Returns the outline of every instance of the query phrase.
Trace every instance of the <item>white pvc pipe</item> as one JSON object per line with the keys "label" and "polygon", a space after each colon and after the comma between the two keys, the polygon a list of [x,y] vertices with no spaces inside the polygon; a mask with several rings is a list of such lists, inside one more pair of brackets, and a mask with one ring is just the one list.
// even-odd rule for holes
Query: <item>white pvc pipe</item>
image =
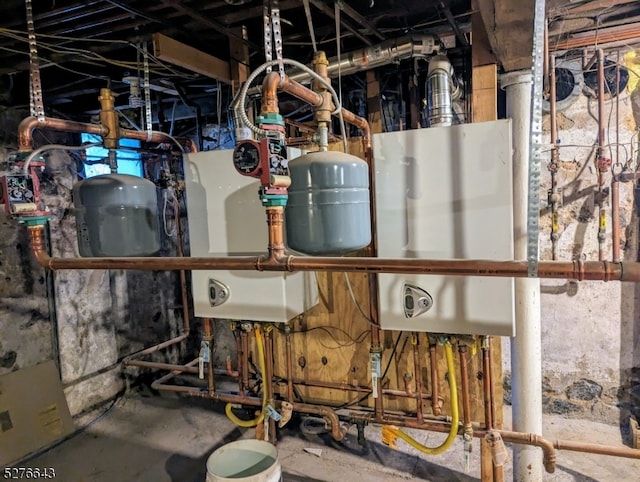
{"label": "white pvc pipe", "polygon": [[[541,355],[540,279],[521,278],[515,280],[515,305],[516,337],[511,339],[512,410],[513,430],[520,432],[542,434]],[[513,187],[514,259],[525,260],[527,256],[527,229],[528,167],[530,148],[530,140],[532,77],[531,69],[504,74],[501,78],[501,85],[506,91],[506,104],[507,115],[512,121],[513,147]],[[542,480],[542,458],[539,448],[521,445],[514,446],[513,480],[520,482],[537,482]]]}

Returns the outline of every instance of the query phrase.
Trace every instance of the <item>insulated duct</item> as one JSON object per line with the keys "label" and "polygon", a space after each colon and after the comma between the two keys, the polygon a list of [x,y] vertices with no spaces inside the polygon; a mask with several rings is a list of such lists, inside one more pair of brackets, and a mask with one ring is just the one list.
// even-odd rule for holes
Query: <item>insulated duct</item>
{"label": "insulated duct", "polygon": [[428,122],[430,127],[439,126],[451,126],[453,118],[452,99],[454,93],[458,96],[459,92],[453,92],[458,90],[455,80],[455,75],[452,67],[446,56],[442,55],[435,55],[429,63],[427,79],[428,101]]}
{"label": "insulated duct", "polygon": [[[442,47],[438,38],[432,35],[412,35],[384,41],[379,44],[343,54],[339,61],[338,57],[330,57],[327,69],[328,77],[332,78],[340,76],[350,75],[357,72],[372,69],[411,58],[426,57],[441,53]],[[290,79],[302,83],[308,82],[311,78],[307,73],[295,70],[288,73]]]}

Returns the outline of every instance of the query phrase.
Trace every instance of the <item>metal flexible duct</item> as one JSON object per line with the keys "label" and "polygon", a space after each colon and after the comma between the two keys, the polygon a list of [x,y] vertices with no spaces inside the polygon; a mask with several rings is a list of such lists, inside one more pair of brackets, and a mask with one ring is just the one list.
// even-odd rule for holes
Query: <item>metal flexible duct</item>
{"label": "metal flexible duct", "polygon": [[446,56],[442,55],[437,55],[432,58],[429,64],[427,80],[428,100],[428,118],[429,126],[451,126],[453,118],[452,101],[452,87],[454,83],[455,77],[452,66]]}

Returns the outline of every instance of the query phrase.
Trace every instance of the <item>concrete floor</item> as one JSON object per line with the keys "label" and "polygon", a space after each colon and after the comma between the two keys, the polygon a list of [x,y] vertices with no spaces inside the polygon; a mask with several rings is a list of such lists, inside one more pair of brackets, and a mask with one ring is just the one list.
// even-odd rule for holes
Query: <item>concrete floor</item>
{"label": "concrete floor", "polygon": [[[82,433],[24,464],[30,467],[54,467],[58,475],[56,480],[67,482],[204,482],[207,458],[214,450],[229,442],[253,436],[253,429],[238,429],[223,415],[221,405],[202,400],[133,393],[120,400],[112,410]],[[281,433],[278,449],[285,482],[344,481],[360,480],[369,482],[388,481],[474,481],[480,478],[479,442],[475,440],[469,472],[464,474],[462,444],[459,439],[451,450],[441,456],[425,457],[399,440],[397,452],[380,443],[380,427],[367,426],[367,448],[357,445],[355,427],[351,428],[345,442],[334,443],[328,435],[304,435],[299,429],[299,420],[294,419]],[[615,482],[639,480],[640,461],[559,451],[557,473],[545,476],[545,481],[584,481]],[[552,416],[544,416],[545,435],[550,438],[581,440],[605,444],[622,444],[619,429],[613,426]],[[411,431],[417,439],[429,445],[439,444],[445,435],[420,431]],[[322,448],[320,457],[306,452],[304,448]],[[505,480],[512,480],[511,464],[505,465]],[[507,429],[510,424],[507,410]]]}

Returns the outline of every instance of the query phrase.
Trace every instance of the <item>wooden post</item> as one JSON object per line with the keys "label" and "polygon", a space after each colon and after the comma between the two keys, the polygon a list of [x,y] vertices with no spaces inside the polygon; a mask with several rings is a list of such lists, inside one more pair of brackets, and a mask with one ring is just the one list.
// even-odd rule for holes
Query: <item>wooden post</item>
{"label": "wooden post", "polygon": [[[236,37],[229,37],[230,61],[230,74],[232,82],[233,94],[237,93],[243,83],[247,80],[249,73],[249,51],[248,46]],[[246,27],[243,26],[236,29],[236,33],[242,38],[247,39],[247,32]]]}
{"label": "wooden post", "polygon": [[375,70],[370,70],[366,72],[367,86],[367,103],[368,121],[370,125],[371,133],[379,133],[383,132],[382,124],[380,94],[380,86]]}

